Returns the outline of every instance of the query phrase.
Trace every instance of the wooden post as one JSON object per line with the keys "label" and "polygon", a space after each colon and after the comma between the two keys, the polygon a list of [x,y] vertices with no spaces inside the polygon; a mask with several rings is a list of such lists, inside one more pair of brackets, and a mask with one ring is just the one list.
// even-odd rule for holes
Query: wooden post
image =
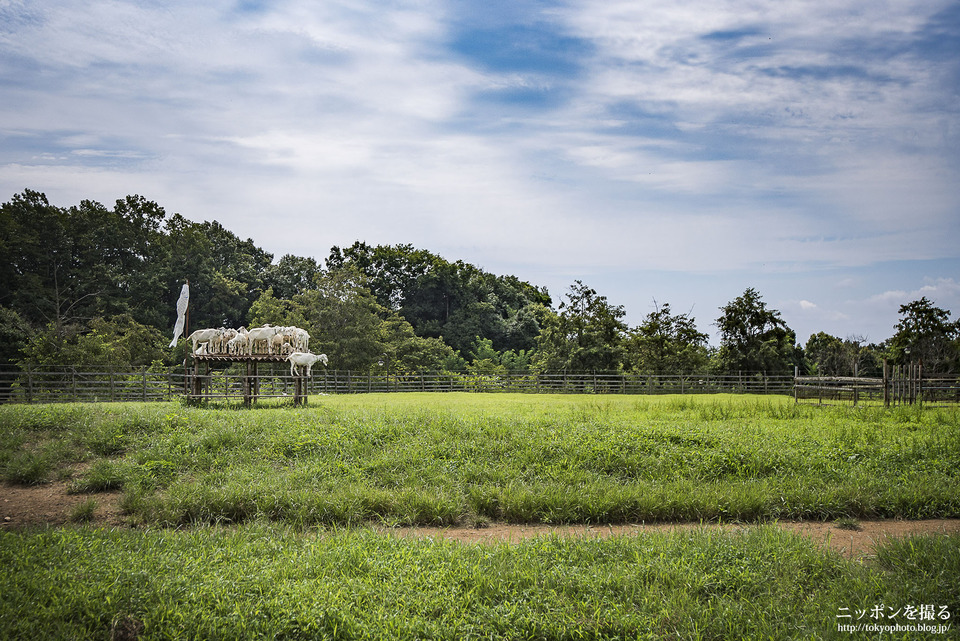
{"label": "wooden post", "polygon": [[855,363],[854,366],[853,396],[853,404],[855,408],[858,404],[858,386],[859,368],[857,363]]}
{"label": "wooden post", "polygon": [[883,360],[883,400],[885,409],[890,407],[890,398],[888,361],[885,357]]}
{"label": "wooden post", "polygon": [[923,399],[922,374],[922,359],[917,362],[916,376],[917,384],[916,382],[917,390],[917,400],[918,404],[922,405]]}
{"label": "wooden post", "polygon": [[250,406],[251,402],[251,363],[249,360],[245,362],[245,373],[243,378],[242,385],[245,406]]}
{"label": "wooden post", "polygon": [[260,375],[257,371],[257,361],[253,361],[253,393],[251,401],[256,404],[257,400],[257,397],[260,396]]}

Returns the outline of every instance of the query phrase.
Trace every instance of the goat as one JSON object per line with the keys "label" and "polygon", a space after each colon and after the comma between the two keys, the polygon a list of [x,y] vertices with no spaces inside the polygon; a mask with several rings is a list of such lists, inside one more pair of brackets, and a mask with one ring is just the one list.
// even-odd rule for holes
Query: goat
{"label": "goat", "polygon": [[272,340],[274,336],[280,332],[282,328],[276,327],[269,325],[248,330],[248,338],[250,342],[249,349],[249,353],[252,354],[258,341],[265,341],[267,346],[267,353],[272,355]]}
{"label": "goat", "polygon": [[187,339],[192,341],[193,348],[192,353],[196,354],[197,352],[198,345],[216,340],[221,335],[224,330],[222,329],[204,329],[193,332]]}
{"label": "goat", "polygon": [[298,352],[293,352],[286,358],[291,364],[291,376],[298,376],[297,370],[301,368],[305,368],[305,376],[310,377],[312,366],[318,361],[322,362],[325,366],[328,364],[328,357],[324,354],[317,355],[308,353]]}
{"label": "goat", "polygon": [[245,331],[243,332],[238,332],[236,336],[230,339],[227,343],[227,350],[230,355],[244,355],[248,353],[249,341],[248,336]]}

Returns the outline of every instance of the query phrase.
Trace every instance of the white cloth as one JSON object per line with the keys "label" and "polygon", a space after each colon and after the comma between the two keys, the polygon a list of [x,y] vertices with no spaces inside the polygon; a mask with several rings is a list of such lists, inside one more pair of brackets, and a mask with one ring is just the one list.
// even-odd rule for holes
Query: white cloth
{"label": "white cloth", "polygon": [[189,288],[188,284],[184,284],[182,288],[181,293],[177,302],[177,318],[173,332],[173,339],[169,346],[171,348],[175,347],[179,338],[183,333],[185,322],[185,314],[188,306],[189,298]]}

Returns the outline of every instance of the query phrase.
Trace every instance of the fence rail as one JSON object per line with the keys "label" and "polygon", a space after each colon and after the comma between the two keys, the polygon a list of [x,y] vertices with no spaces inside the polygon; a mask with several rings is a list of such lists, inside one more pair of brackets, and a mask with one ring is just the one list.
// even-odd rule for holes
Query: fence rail
{"label": "fence rail", "polygon": [[[464,372],[425,372],[405,374],[388,374],[324,369],[313,373],[305,382],[306,394],[349,394],[383,392],[487,392],[629,394],[709,394],[718,393],[793,394],[794,376],[690,374],[674,375],[641,375],[620,373],[544,372],[530,373],[520,372],[489,375]],[[205,399],[244,399],[244,373],[237,366],[202,374],[199,394],[187,390],[187,376],[181,368],[159,371],[144,370],[133,372],[87,372],[67,368],[27,370],[0,370],[0,403],[115,401],[164,401],[192,395]],[[259,397],[293,397],[296,380],[285,365],[262,365],[255,377]]]}
{"label": "fence rail", "polygon": [[[519,372],[490,375],[462,372],[426,372],[403,374],[380,374],[355,371],[322,369],[303,382],[306,394],[352,394],[382,392],[486,392],[629,394],[701,394],[732,393],[793,395],[798,401],[880,401],[898,403],[929,402],[960,402],[960,377],[890,377],[885,381],[880,378],[693,374],[671,375],[640,375],[617,372]],[[0,403],[62,402],[167,401],[191,395],[187,385],[188,379],[182,368],[128,372],[81,371],[70,368],[48,368],[30,370],[0,369]],[[244,372],[238,367],[211,371],[201,376],[199,398],[229,400],[244,399]],[[254,378],[260,398],[293,398],[297,381],[284,364],[263,365]]]}
{"label": "fence rail", "polygon": [[862,401],[882,401],[885,406],[929,402],[960,402],[960,378],[955,377],[924,375],[918,363],[904,366],[884,367],[883,378],[826,376],[795,376],[794,393],[796,401],[839,402],[851,402],[855,405]]}

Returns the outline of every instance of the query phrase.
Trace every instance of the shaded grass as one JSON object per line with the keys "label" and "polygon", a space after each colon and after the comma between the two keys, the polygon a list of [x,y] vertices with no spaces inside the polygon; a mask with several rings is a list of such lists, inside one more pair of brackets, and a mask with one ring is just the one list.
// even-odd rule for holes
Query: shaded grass
{"label": "shaded grass", "polygon": [[104,638],[119,624],[137,629],[143,638],[251,638],[618,639],[834,638],[840,607],[853,611],[884,605],[896,607],[926,603],[957,613],[960,537],[914,538],[881,547],[876,565],[848,561],[802,537],[766,526],[723,532],[705,530],[598,539],[539,538],[514,545],[464,545],[453,542],[381,536],[365,530],[315,534],[260,523],[233,529],[110,531],[83,528],[0,535],[0,637],[7,639],[48,638]]}
{"label": "shaded grass", "polygon": [[314,399],[308,408],[283,407],[265,410],[195,408],[172,404],[80,405],[0,408],[2,478],[17,483],[43,482],[60,468],[85,460],[90,467],[71,482],[76,493],[123,489],[122,506],[134,521],[167,525],[238,522],[263,519],[300,525],[364,523],[445,525],[488,521],[567,523],[604,523],[654,521],[759,521],[771,519],[923,518],[960,516],[960,411],[953,409],[800,406],[783,397],[707,396],[665,397],[485,394],[375,394]]}

